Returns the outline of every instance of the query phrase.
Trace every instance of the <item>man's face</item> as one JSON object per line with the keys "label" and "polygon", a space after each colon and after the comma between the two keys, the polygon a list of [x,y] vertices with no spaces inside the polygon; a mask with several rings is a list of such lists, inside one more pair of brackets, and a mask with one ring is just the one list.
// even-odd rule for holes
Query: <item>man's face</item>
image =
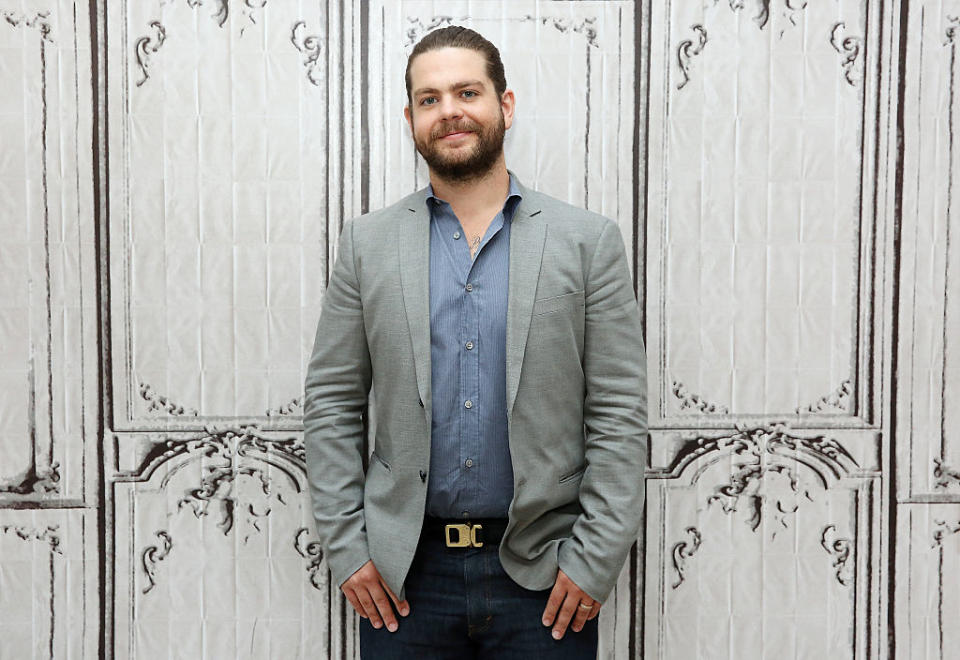
{"label": "man's face", "polygon": [[453,181],[465,181],[481,177],[489,171],[501,155],[505,130],[512,125],[513,107],[513,93],[508,90],[499,98],[487,74],[484,56],[475,50],[459,48],[444,48],[423,53],[415,58],[410,68],[411,88],[411,105],[405,108],[405,115],[410,125],[416,147],[436,176]]}

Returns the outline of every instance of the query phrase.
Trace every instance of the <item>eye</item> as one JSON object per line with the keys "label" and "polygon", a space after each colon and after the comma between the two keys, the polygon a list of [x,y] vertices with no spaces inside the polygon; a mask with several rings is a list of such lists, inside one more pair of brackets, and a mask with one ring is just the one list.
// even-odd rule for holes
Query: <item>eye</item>
{"label": "eye", "polygon": [[467,98],[472,98],[477,96],[478,95],[476,91],[472,90],[464,90],[462,93],[463,96]]}
{"label": "eye", "polygon": [[430,105],[437,101],[436,97],[431,96],[429,97],[425,97],[420,100],[419,104],[422,105]]}

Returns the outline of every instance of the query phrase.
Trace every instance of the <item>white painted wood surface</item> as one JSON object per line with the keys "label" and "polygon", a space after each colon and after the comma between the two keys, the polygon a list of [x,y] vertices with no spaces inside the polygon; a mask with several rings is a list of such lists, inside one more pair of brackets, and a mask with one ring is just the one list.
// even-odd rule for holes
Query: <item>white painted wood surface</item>
{"label": "white painted wood surface", "polygon": [[402,116],[405,56],[427,30],[451,24],[469,24],[500,46],[518,114],[506,142],[508,165],[526,184],[614,218],[623,232],[645,318],[650,377],[651,447],[645,529],[601,617],[601,658],[900,658],[940,660],[956,657],[960,567],[960,240],[956,130],[960,0],[817,0],[519,1],[335,0],[305,4],[276,0],[0,0],[0,658],[357,658],[359,619],[329,580],[307,507],[299,417],[303,375],[342,221],[393,201],[427,181]]}

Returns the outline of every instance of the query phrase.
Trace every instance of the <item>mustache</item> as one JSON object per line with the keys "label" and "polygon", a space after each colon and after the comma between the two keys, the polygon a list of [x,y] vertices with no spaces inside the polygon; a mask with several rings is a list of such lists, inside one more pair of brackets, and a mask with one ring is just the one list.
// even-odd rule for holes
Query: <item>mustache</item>
{"label": "mustache", "polygon": [[439,139],[450,134],[460,132],[479,132],[479,126],[473,122],[465,121],[460,121],[460,122],[448,124],[439,128],[434,130],[431,134],[431,139]]}

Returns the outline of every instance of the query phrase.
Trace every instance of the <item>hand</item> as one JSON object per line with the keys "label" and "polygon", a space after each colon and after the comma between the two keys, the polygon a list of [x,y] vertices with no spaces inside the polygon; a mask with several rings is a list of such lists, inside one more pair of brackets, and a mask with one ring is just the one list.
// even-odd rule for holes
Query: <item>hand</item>
{"label": "hand", "polygon": [[[579,632],[587,620],[591,620],[597,616],[602,605],[599,601],[595,600],[578,587],[563,571],[559,569],[556,581],[545,608],[542,619],[545,627],[554,623],[554,618],[560,609],[553,632],[554,640],[562,638],[572,617],[573,621],[571,628],[575,632]],[[580,603],[591,604],[592,608],[579,607]]]}
{"label": "hand", "polygon": [[341,589],[346,597],[361,617],[369,618],[373,627],[379,629],[385,620],[387,628],[390,632],[396,632],[398,624],[387,596],[388,593],[399,613],[404,617],[409,614],[410,609],[407,601],[398,601],[396,596],[383,579],[376,568],[372,560],[369,560],[343,583]]}

